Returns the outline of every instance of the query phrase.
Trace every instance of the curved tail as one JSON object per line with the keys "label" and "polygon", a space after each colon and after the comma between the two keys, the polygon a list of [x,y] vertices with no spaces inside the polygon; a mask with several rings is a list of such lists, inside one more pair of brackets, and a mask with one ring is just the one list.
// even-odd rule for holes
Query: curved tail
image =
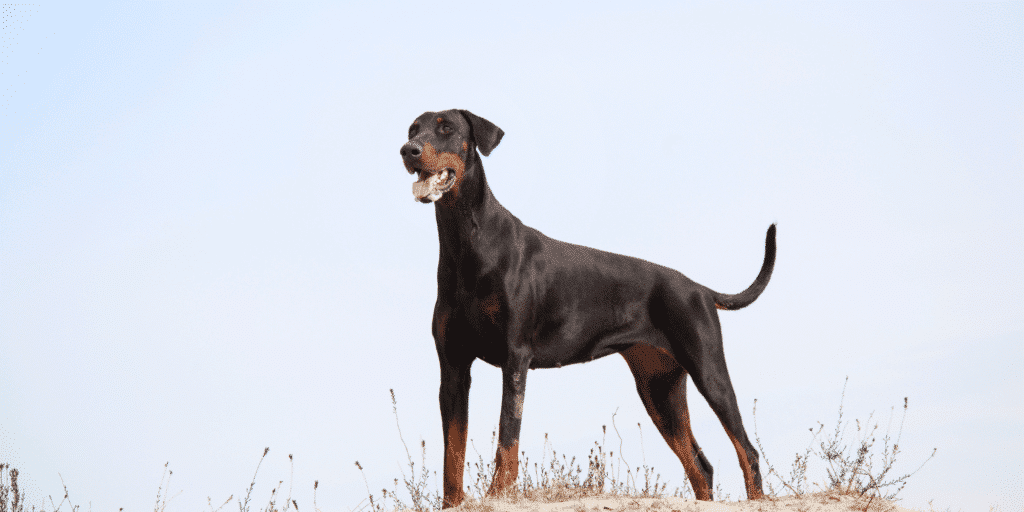
{"label": "curved tail", "polygon": [[773,222],[768,229],[766,234],[764,262],[759,273],[753,283],[745,290],[737,294],[731,295],[719,293],[713,291],[716,308],[723,310],[736,310],[747,306],[756,300],[766,287],[770,279],[774,265],[776,253],[776,226]]}

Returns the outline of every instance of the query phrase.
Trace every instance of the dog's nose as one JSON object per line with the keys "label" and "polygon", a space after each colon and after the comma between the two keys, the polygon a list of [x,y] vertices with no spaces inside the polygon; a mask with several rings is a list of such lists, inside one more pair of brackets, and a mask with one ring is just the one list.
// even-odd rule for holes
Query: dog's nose
{"label": "dog's nose", "polygon": [[421,155],[423,147],[419,142],[414,141],[410,141],[405,144],[401,147],[400,153],[403,158],[419,158]]}

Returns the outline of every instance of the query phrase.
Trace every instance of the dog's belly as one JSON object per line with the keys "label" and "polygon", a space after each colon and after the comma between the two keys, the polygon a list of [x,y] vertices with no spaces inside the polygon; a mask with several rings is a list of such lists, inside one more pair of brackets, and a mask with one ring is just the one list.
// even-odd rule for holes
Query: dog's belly
{"label": "dog's belly", "polygon": [[557,368],[568,365],[587,362],[622,351],[632,344],[623,339],[618,342],[602,343],[593,347],[584,347],[580,350],[575,352],[567,352],[560,350],[543,350],[536,352],[534,357],[531,361],[530,368]]}
{"label": "dog's belly", "polygon": [[[588,362],[598,358],[617,353],[638,342],[650,342],[660,339],[660,335],[644,322],[616,326],[604,325],[594,322],[587,326],[577,326],[566,324],[538,329],[522,341],[528,346],[531,353],[530,368],[556,368],[567,365]],[[474,333],[470,342],[474,356],[496,367],[502,367],[507,359],[509,350],[507,336],[491,325],[477,325],[471,328]]]}
{"label": "dog's belly", "polygon": [[619,352],[638,342],[650,342],[660,337],[646,321],[636,321],[629,323],[610,324],[593,319],[584,319],[564,324],[558,328],[540,330],[532,341],[531,345],[533,356],[531,368],[555,368],[567,365],[587,362]]}

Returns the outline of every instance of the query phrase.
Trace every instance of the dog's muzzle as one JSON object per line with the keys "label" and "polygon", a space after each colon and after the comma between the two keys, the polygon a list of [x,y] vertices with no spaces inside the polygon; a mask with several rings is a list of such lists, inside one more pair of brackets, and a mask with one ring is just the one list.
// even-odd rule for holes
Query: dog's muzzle
{"label": "dog's muzzle", "polygon": [[[413,184],[413,191],[414,199],[420,202],[427,203],[436,201],[454,187],[457,177],[456,169],[445,165],[444,158],[438,158],[438,154],[429,144],[425,145],[415,140],[411,140],[403,145],[400,151],[405,167],[410,174],[416,174],[418,178]],[[441,156],[453,156],[443,152]]]}
{"label": "dog's muzzle", "polygon": [[454,169],[447,168],[435,173],[423,170],[411,171],[419,174],[419,179],[411,185],[415,201],[416,200],[423,203],[428,203],[436,201],[442,197],[444,193],[448,192],[455,184],[456,176]]}

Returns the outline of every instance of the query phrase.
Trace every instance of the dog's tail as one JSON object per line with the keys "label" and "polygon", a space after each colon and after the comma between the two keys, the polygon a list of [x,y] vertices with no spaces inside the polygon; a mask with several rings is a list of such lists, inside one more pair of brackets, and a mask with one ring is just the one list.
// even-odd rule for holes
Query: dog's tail
{"label": "dog's tail", "polygon": [[737,294],[731,295],[713,292],[716,308],[723,310],[736,310],[747,306],[756,300],[766,287],[770,279],[774,265],[776,253],[776,226],[773,222],[767,230],[765,245],[765,254],[763,264],[759,273],[753,283],[745,290]]}

